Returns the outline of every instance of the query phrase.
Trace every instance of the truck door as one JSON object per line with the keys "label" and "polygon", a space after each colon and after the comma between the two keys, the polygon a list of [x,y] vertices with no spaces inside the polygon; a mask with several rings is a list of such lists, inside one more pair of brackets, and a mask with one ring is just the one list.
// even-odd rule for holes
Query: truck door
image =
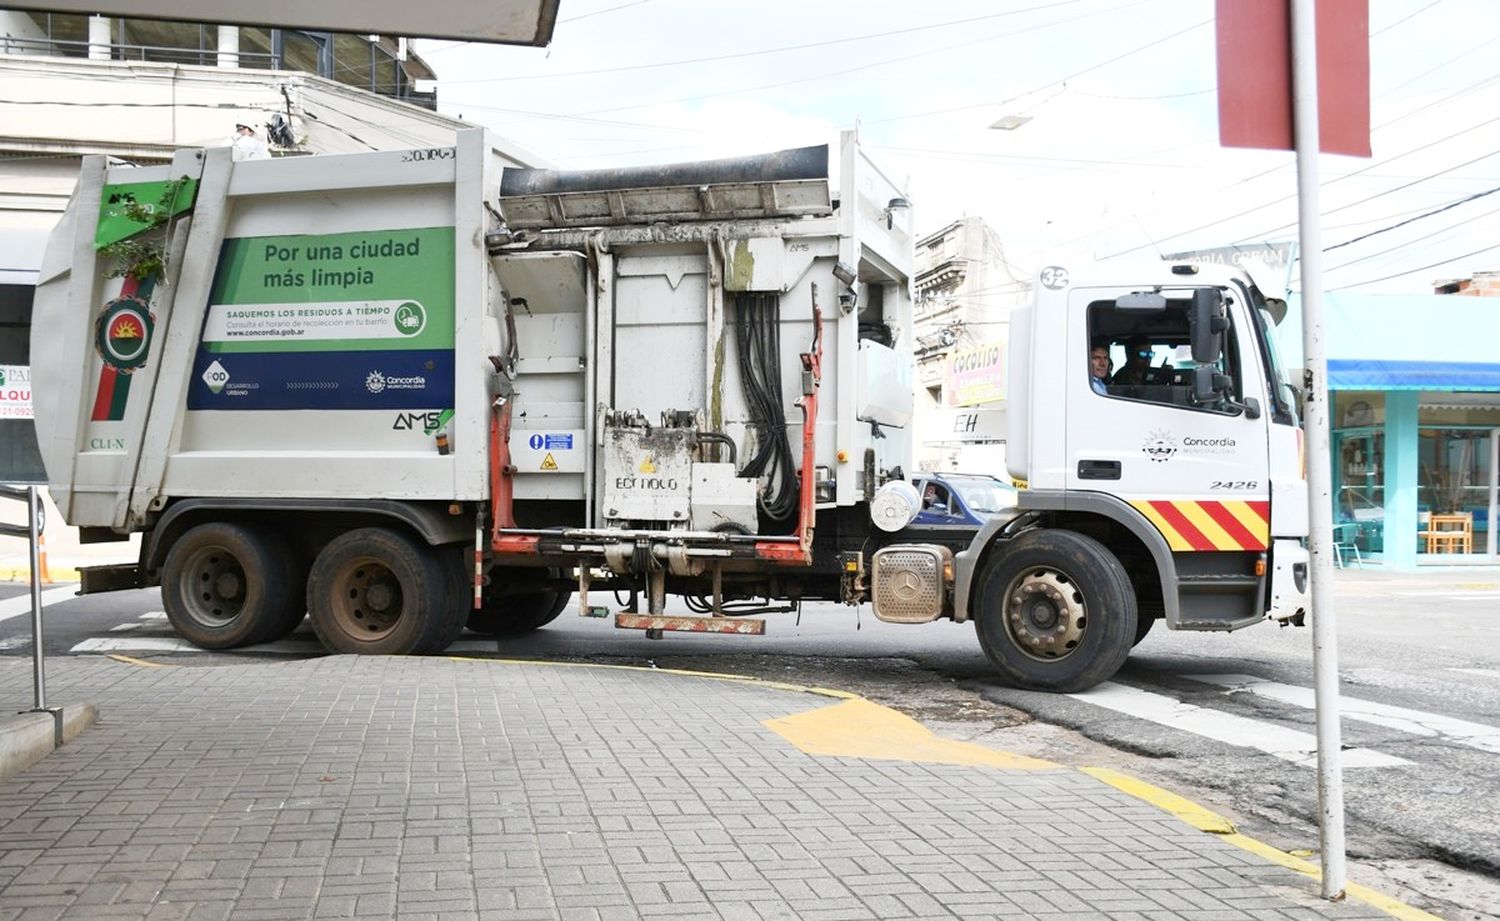
{"label": "truck door", "polygon": [[[1268,547],[1270,515],[1266,397],[1247,307],[1235,289],[1205,288],[1222,307],[1217,357],[1209,367],[1220,390],[1209,399],[1194,395],[1195,369],[1204,363],[1193,360],[1194,288],[1186,287],[1153,295],[1134,294],[1128,289],[1080,289],[1070,292],[1066,391],[1066,482],[1068,490],[1102,492],[1122,499],[1152,523],[1172,550],[1179,603],[1173,628],[1232,629],[1257,621],[1262,614],[1257,563]],[[1091,373],[1090,360],[1101,347],[1109,353],[1111,372],[1102,382]]]}

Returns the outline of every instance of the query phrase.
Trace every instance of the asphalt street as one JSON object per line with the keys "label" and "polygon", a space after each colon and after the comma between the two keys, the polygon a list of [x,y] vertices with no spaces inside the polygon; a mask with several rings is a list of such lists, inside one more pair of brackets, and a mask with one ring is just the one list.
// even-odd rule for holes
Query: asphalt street
{"label": "asphalt street", "polygon": [[[1287,849],[1316,848],[1316,784],[1311,752],[1313,728],[1311,630],[1263,624],[1232,635],[1176,634],[1157,625],[1113,682],[1081,695],[1047,695],[998,686],[969,625],[896,626],[880,623],[869,612],[836,605],[806,605],[801,615],[771,615],[764,638],[670,634],[660,641],[613,628],[609,621],[565,615],[542,631],[503,644],[467,633],[453,654],[658,664],[817,682],[858,691],[930,722],[967,722],[973,735],[1000,747],[1062,759],[1055,746],[1079,733],[1078,756],[1095,762],[1111,753],[1146,779],[1227,811]],[[1483,881],[1500,879],[1500,841],[1493,833],[1500,780],[1500,583],[1451,575],[1342,584],[1338,600],[1346,794],[1351,856],[1410,878],[1442,863],[1478,874],[1453,904],[1474,909],[1463,918],[1500,917],[1500,892]],[[46,615],[46,649],[50,655],[120,654],[204,665],[265,656],[303,658],[321,654],[307,624],[287,640],[230,654],[196,652],[171,633],[155,590],[82,598],[54,595]],[[24,603],[25,586],[0,584],[0,656],[30,654],[30,616],[5,613]],[[1406,879],[1416,889],[1444,884]],[[1038,734],[1042,727],[1061,727],[1064,733]]]}

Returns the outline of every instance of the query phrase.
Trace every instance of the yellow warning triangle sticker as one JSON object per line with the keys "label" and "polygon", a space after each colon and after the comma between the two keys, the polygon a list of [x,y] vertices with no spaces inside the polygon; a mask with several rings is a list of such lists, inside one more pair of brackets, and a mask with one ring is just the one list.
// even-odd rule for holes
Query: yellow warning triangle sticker
{"label": "yellow warning triangle sticker", "polygon": [[559,468],[551,452],[548,452],[545,457],[541,465],[540,469],[544,471],[557,471]]}
{"label": "yellow warning triangle sticker", "polygon": [[657,473],[657,466],[655,465],[653,456],[648,454],[638,469],[640,473],[649,474],[653,474]]}

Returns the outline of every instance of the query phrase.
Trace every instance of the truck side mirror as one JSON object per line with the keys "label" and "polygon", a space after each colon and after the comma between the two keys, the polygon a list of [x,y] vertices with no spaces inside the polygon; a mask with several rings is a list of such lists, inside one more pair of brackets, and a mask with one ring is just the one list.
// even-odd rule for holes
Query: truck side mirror
{"label": "truck side mirror", "polygon": [[1212,366],[1201,365],[1193,369],[1192,390],[1192,398],[1195,403],[1202,404],[1212,403],[1228,395],[1233,387],[1233,379]]}
{"label": "truck side mirror", "polygon": [[1243,403],[1235,400],[1231,396],[1234,386],[1233,377],[1220,372],[1213,366],[1201,365],[1193,369],[1191,397],[1193,403],[1199,405],[1219,403],[1239,411],[1252,420],[1260,418],[1261,412],[1259,401],[1248,397]]}
{"label": "truck side mirror", "polygon": [[1203,364],[1216,362],[1221,357],[1223,332],[1229,328],[1222,292],[1214,288],[1197,288],[1193,293],[1190,317],[1190,331],[1192,358],[1196,362]]}

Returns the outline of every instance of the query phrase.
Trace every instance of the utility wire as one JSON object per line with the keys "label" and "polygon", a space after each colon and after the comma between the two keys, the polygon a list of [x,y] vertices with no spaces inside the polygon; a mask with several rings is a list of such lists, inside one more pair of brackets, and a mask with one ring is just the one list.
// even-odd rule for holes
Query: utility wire
{"label": "utility wire", "polygon": [[1374,279],[1370,279],[1330,289],[1335,291],[1348,289],[1377,283],[1436,268],[1478,255],[1500,249],[1500,244],[1496,244],[1484,248],[1427,265]]}
{"label": "utility wire", "polygon": [[1500,192],[1500,186],[1467,197],[1402,221],[1322,249],[1325,253],[1351,245],[1381,234],[1386,233],[1420,220],[1451,210],[1469,202]]}
{"label": "utility wire", "polygon": [[[1446,104],[1457,98],[1476,92],[1500,78],[1494,77],[1486,77],[1443,99],[1376,125],[1372,126],[1372,131],[1381,130],[1406,119]],[[1237,186],[1241,186],[1289,168],[1293,162],[1288,158],[1286,161],[1261,171],[1239,179],[1221,187],[1219,191],[1224,191]],[[1087,233],[1068,240],[1058,245],[1067,245],[1079,242],[1126,225],[1129,221],[1122,221],[1105,228]],[[1500,40],[1500,36],[1496,36],[1476,48],[1450,59],[1440,67],[1481,49]],[[1206,227],[1201,227],[1160,238],[1166,241],[1176,236],[1189,234]],[[1152,244],[1144,244],[1133,249],[1121,251],[1113,255],[1123,255],[1146,247]],[[1281,198],[1257,207],[1269,207],[1288,200],[1288,198]],[[1173,210],[1174,206],[1169,206],[1150,212],[1148,216]],[[1390,160],[1381,160],[1365,169],[1372,169],[1386,164]],[[1387,98],[1398,86],[1382,94],[1378,99]],[[1433,71],[1429,70],[1407,82],[1412,82]],[[1326,184],[1338,181],[1345,177],[1336,177],[1323,183]],[[1397,159],[1406,154],[1400,154],[1389,159]],[[1234,217],[1238,217],[1250,212],[1242,212]],[[1233,220],[1233,217],[1224,220]]]}
{"label": "utility wire", "polygon": [[[1500,121],[1500,115],[1488,120],[1461,130],[1445,137],[1406,151],[1365,167],[1320,183],[1320,189],[1357,176],[1405,157],[1442,144],[1462,135]],[[1268,201],[1225,217],[1216,219],[1189,229],[1158,238],[1157,242],[1175,239],[1223,224],[1296,198],[1296,192]],[[1264,239],[1282,229],[1296,225],[1292,223],[1261,234],[1242,237],[1233,242],[1253,242]],[[1100,258],[1112,258],[1143,250],[1155,244],[1147,242]],[[1333,213],[1325,210],[1324,214]]]}
{"label": "utility wire", "polygon": [[631,0],[633,1],[618,5],[570,17],[559,19],[558,24],[570,23],[640,5],[651,1],[649,0]]}
{"label": "utility wire", "polygon": [[934,30],[1075,4],[1083,0],[1062,0],[1053,3],[962,19],[900,29],[807,43],[695,58],[546,74],[541,73],[459,80],[438,80],[439,84],[445,86],[475,83],[502,82],[587,76],[707,63],[812,49]]}
{"label": "utility wire", "polygon": [[[879,119],[864,120],[863,124],[878,124],[993,106],[1004,106],[1046,89],[1063,84],[1075,78],[1102,68],[1198,29],[1213,22],[1212,18],[1208,19],[1135,48],[1101,62],[998,102],[989,102],[907,114]],[[1125,7],[1118,7],[1114,9],[1100,12],[1112,12]]]}
{"label": "utility wire", "polygon": [[[595,115],[665,105],[669,105],[761,91],[832,78],[876,68],[887,68],[894,64],[1029,33],[1138,5],[1147,0],[1135,0],[1121,6],[1008,32],[994,34],[989,36],[891,58],[830,72],[773,83],[722,91],[670,100],[655,100],[650,102],[584,111],[577,115]],[[881,119],[865,122],[871,124],[893,119]]]}
{"label": "utility wire", "polygon": [[1325,272],[1330,272],[1389,254],[1398,250],[1410,249],[1411,245],[1444,234],[1462,230],[1477,223],[1479,219],[1487,217],[1500,213],[1499,207],[1467,219],[1464,223],[1449,225],[1424,235],[1404,240],[1386,249],[1364,255],[1325,269]]}
{"label": "utility wire", "polygon": [[[1364,198],[1322,211],[1322,216],[1335,214],[1404,190],[1498,155],[1500,155],[1500,150],[1495,150],[1438,172],[1413,180]],[[1261,234],[1242,238],[1234,242],[1249,242],[1264,239],[1281,231],[1296,228],[1297,222],[1291,222]]]}
{"label": "utility wire", "polygon": [[1431,0],[1433,1],[1406,16],[1391,23],[1374,32],[1370,33],[1369,37],[1373,38],[1382,34],[1434,7],[1443,1],[1441,0]]}

